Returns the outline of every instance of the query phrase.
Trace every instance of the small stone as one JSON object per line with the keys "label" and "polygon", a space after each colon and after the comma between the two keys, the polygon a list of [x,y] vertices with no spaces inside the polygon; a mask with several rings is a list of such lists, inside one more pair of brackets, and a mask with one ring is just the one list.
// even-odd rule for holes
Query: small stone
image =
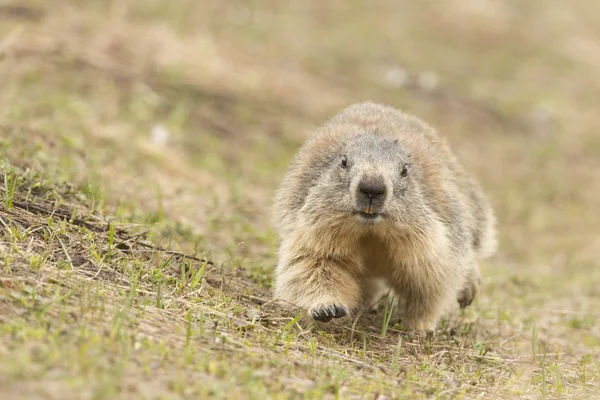
{"label": "small stone", "polygon": [[400,88],[406,85],[409,77],[407,71],[400,67],[395,67],[388,70],[385,74],[383,81],[386,86],[393,88]]}
{"label": "small stone", "polygon": [[160,124],[157,124],[152,127],[150,134],[150,137],[152,142],[157,145],[162,146],[166,145],[170,137],[170,133],[167,128]]}
{"label": "small stone", "polygon": [[419,87],[428,91],[435,89],[438,85],[439,80],[438,76],[435,72],[431,71],[424,71],[418,75],[418,79],[417,79]]}

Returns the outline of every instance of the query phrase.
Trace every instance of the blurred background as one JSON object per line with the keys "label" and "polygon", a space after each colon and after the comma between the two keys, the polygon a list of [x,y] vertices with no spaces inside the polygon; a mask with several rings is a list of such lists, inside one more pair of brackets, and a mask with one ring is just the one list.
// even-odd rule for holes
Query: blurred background
{"label": "blurred background", "polygon": [[81,190],[81,200],[100,213],[136,224],[154,223],[152,236],[184,249],[196,248],[220,260],[227,260],[249,271],[257,284],[269,289],[277,244],[269,222],[272,197],[295,151],[318,125],[351,103],[367,100],[391,104],[427,121],[445,135],[464,165],[482,182],[499,218],[500,251],[481,267],[487,284],[478,304],[480,315],[497,317],[517,327],[533,321],[550,332],[549,344],[569,341],[570,351],[583,353],[600,344],[596,311],[600,295],[600,137],[598,126],[600,94],[600,4],[583,0],[566,1],[552,0],[341,1],[93,0],[0,1],[0,144],[11,164],[40,170]]}

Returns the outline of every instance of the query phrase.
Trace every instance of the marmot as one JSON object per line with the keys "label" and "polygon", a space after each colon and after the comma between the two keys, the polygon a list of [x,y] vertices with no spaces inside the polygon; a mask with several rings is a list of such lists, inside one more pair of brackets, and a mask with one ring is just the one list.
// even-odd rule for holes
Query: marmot
{"label": "marmot", "polygon": [[495,215],[481,188],[459,164],[449,147],[433,128],[418,118],[404,113],[388,105],[364,102],[349,106],[320,127],[296,154],[275,196],[273,221],[280,243],[275,278],[275,297],[302,308],[315,320],[325,322],[348,315],[381,294],[382,281],[403,303],[402,324],[410,329],[423,332],[434,330],[442,314],[457,300],[462,309],[472,303],[482,281],[476,260],[491,255],[497,248]]}

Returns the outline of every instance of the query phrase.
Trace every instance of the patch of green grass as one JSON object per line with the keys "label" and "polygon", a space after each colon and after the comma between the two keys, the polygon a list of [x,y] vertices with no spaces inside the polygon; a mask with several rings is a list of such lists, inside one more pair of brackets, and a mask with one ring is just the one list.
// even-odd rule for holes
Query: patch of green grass
{"label": "patch of green grass", "polygon": [[382,323],[381,332],[381,337],[385,337],[389,326],[390,320],[391,320],[395,305],[396,298],[394,297],[389,298],[391,299],[386,299],[385,305],[384,316]]}

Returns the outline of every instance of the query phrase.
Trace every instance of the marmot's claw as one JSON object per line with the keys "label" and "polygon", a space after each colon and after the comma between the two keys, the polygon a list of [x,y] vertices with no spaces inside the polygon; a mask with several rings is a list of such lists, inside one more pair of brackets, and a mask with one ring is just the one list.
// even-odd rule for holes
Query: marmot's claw
{"label": "marmot's claw", "polygon": [[459,304],[461,309],[463,309],[470,305],[472,303],[472,299],[468,300],[464,299],[460,300],[459,299]]}
{"label": "marmot's claw", "polygon": [[312,319],[322,322],[329,322],[333,318],[340,318],[345,316],[349,313],[347,309],[344,305],[336,304],[330,305],[323,305],[315,307],[311,312]]}
{"label": "marmot's claw", "polygon": [[480,286],[482,282],[481,278],[477,271],[477,275],[469,281],[460,293],[457,299],[461,309],[463,309],[471,305],[479,290],[479,286]]}

